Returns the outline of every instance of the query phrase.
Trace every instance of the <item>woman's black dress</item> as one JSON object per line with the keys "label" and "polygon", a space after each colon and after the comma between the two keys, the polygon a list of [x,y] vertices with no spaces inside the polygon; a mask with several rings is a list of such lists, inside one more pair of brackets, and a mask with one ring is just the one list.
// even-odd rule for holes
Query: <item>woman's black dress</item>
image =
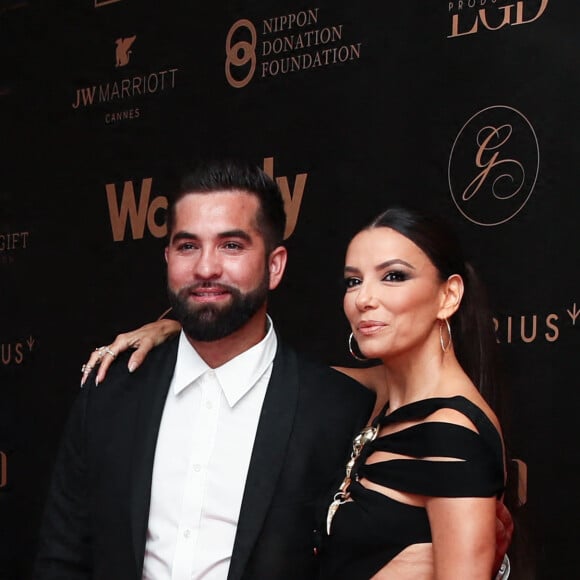
{"label": "woman's black dress", "polygon": [[[324,536],[321,553],[321,580],[368,580],[406,547],[413,544],[431,542],[431,533],[426,509],[399,502],[381,493],[366,488],[357,481],[363,478],[383,486],[405,492],[436,497],[487,497],[500,496],[504,487],[503,454],[501,440],[495,427],[480,408],[462,396],[448,398],[431,398],[408,404],[387,415],[388,405],[373,422],[378,428],[403,422],[421,420],[441,408],[452,408],[466,415],[477,428],[478,433],[464,427],[444,422],[427,422],[414,425],[366,443],[352,469],[349,491],[351,500],[340,505],[332,521],[330,536]],[[364,465],[366,460],[374,451],[383,451],[410,457]],[[436,461],[434,457],[450,457],[457,461]]]}

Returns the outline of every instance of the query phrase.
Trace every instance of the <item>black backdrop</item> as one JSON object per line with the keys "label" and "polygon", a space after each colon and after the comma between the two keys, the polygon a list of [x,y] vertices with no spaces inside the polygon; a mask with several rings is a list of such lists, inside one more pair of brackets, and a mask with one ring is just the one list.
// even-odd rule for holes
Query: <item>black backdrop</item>
{"label": "black backdrop", "polygon": [[294,227],[288,231],[289,267],[281,288],[273,296],[271,312],[283,337],[327,363],[352,364],[346,348],[347,326],[341,311],[340,271],[346,242],[359,225],[392,202],[409,202],[440,212],[455,225],[491,290],[498,337],[506,363],[511,409],[508,431],[513,453],[522,466],[523,500],[540,578],[572,577],[580,514],[578,458],[574,426],[580,397],[575,358],[579,347],[578,197],[580,8],[576,0],[466,0],[419,2],[307,2],[251,0],[212,2],[134,0],[34,1],[0,1],[0,331],[0,580],[27,579],[49,471],[68,406],[78,390],[80,367],[90,351],[118,333],[156,318],[166,309],[163,251],[165,197],[185,164],[199,155],[243,155],[263,166],[280,181]]}

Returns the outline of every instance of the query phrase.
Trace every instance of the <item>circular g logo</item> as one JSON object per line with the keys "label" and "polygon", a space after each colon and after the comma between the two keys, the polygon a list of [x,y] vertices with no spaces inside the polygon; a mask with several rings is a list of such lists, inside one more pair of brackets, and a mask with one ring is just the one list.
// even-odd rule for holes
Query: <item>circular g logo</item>
{"label": "circular g logo", "polygon": [[[225,73],[227,80],[232,87],[239,88],[243,87],[249,83],[254,74],[256,66],[256,56],[255,52],[256,44],[256,31],[254,26],[249,20],[243,19],[235,22],[230,29],[227,36],[225,50],[226,50]],[[249,33],[251,38],[251,42],[240,40],[232,45],[232,38],[239,28],[245,28]],[[239,80],[233,77],[231,69],[232,65],[236,67],[244,67],[248,69],[245,76]]]}
{"label": "circular g logo", "polygon": [[459,211],[469,220],[479,225],[493,226],[508,222],[523,208],[531,195],[537,179],[539,166],[539,150],[537,138],[532,126],[523,114],[511,107],[498,105],[484,109],[471,117],[460,130],[451,149],[448,171],[448,178],[451,195]]}

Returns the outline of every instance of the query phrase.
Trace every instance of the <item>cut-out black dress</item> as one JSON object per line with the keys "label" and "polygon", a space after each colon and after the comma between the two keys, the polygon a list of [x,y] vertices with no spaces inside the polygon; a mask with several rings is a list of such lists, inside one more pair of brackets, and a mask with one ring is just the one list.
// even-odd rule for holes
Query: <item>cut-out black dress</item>
{"label": "cut-out black dress", "polygon": [[[434,421],[416,424],[366,443],[352,469],[349,493],[352,500],[340,505],[332,521],[330,536],[324,536],[321,553],[321,580],[368,580],[404,549],[413,544],[431,542],[431,533],[426,509],[399,502],[379,492],[365,488],[357,479],[364,478],[377,484],[404,492],[437,497],[499,497],[504,488],[503,451],[500,437],[495,427],[481,409],[462,396],[446,398],[431,398],[405,405],[387,415],[388,405],[372,423],[379,428],[404,422],[422,420],[441,408],[451,408],[466,415],[476,427],[478,432],[450,423]],[[411,457],[391,460],[365,465],[366,460],[374,451],[383,451]],[[460,461],[425,460],[424,457],[449,457]]]}

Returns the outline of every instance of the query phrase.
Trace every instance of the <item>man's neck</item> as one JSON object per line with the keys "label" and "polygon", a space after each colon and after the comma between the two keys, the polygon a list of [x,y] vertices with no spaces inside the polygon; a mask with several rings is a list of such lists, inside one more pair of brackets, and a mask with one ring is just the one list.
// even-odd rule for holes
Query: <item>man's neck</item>
{"label": "man's neck", "polygon": [[200,341],[194,340],[186,335],[187,339],[199,355],[210,368],[216,368],[223,365],[242,353],[248,350],[260,342],[266,336],[267,326],[266,310],[264,309],[254,315],[244,326],[233,333],[221,339],[213,341]]}

